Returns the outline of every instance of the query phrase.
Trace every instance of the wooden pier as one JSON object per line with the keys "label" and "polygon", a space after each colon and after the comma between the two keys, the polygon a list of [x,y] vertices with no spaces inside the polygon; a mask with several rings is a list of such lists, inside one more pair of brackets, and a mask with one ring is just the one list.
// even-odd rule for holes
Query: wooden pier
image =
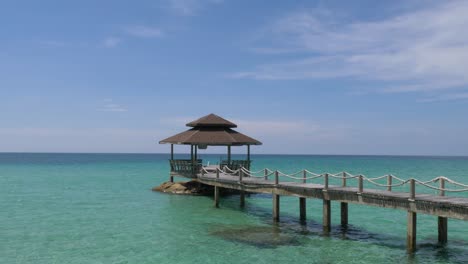
{"label": "wooden pier", "polygon": [[[442,177],[432,180],[432,182],[439,182],[439,187],[434,187],[441,190],[438,195],[424,194],[417,194],[414,189],[417,183],[429,186],[426,182],[422,182],[412,179],[392,184],[392,180],[399,179],[389,174],[387,179],[386,190],[372,189],[364,189],[364,181],[375,181],[360,175],[354,176],[344,173],[315,175],[307,178],[305,172],[302,179],[275,171],[264,170],[266,176],[255,176],[250,172],[243,168],[233,171],[228,168],[222,169],[211,167],[203,167],[201,173],[197,175],[197,181],[209,185],[214,186],[215,190],[214,200],[215,206],[219,207],[219,188],[225,188],[238,190],[243,192],[272,194],[272,216],[274,221],[280,221],[280,196],[294,196],[299,197],[300,221],[306,221],[306,198],[323,199],[323,232],[329,232],[331,227],[331,201],[340,202],[341,216],[341,224],[345,226],[348,224],[348,203],[398,209],[407,211],[407,252],[414,252],[416,248],[417,213],[438,216],[438,237],[440,243],[447,243],[447,218],[468,220],[468,198],[444,196],[446,178]],[[410,192],[398,192],[392,191],[391,186],[399,186],[409,184]],[[329,185],[329,180],[332,176],[336,178],[342,177],[342,185]],[[357,179],[357,187],[346,186],[349,179]],[[311,178],[315,179],[322,178],[323,184],[307,183]],[[290,181],[280,181],[281,176],[290,178]],[[241,194],[241,207],[245,202]]]}
{"label": "wooden pier", "polygon": [[[420,181],[416,179],[403,180],[392,175],[387,175],[375,178],[368,178],[363,175],[354,175],[344,172],[336,174],[316,174],[306,170],[291,174],[266,169],[256,172],[250,171],[250,145],[262,145],[261,142],[234,130],[237,125],[215,114],[210,114],[186,124],[190,129],[160,141],[159,144],[171,144],[171,154],[169,162],[171,167],[170,178],[171,183],[175,176],[191,178],[201,183],[214,186],[214,196],[215,206],[219,208],[220,188],[240,190],[240,205],[245,206],[245,193],[265,193],[272,194],[272,214],[274,222],[280,220],[280,196],[294,196],[299,197],[300,221],[306,221],[306,198],[322,199],[323,203],[323,230],[328,233],[331,228],[331,201],[340,202],[341,216],[341,224],[345,227],[348,223],[348,203],[399,209],[407,211],[407,252],[413,252],[416,248],[416,230],[418,213],[438,216],[438,239],[440,243],[447,243],[447,218],[468,220],[468,198],[447,197],[444,192],[463,192],[468,191],[468,185],[458,183],[444,177],[438,177],[429,181]],[[227,159],[220,162],[219,166],[204,167],[198,156],[197,149],[204,150],[209,146],[227,146]],[[190,145],[190,159],[174,159],[174,145]],[[235,146],[247,146],[246,160],[231,160],[231,148]],[[416,184],[439,191],[438,195],[430,194],[416,193]],[[395,192],[392,188],[405,185],[409,185],[409,192]],[[364,188],[364,181],[385,189],[372,189]],[[329,178],[341,179],[341,185],[329,185]],[[448,189],[444,186],[446,182],[457,189]],[[358,181],[351,187],[350,180]],[[381,182],[386,177],[386,183]]]}

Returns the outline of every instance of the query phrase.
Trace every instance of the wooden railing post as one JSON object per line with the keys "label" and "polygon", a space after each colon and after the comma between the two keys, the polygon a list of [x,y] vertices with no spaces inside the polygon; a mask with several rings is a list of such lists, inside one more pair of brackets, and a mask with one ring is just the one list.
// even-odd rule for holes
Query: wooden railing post
{"label": "wooden railing post", "polygon": [[439,181],[439,189],[440,187],[439,194],[441,196],[445,196],[445,180],[444,178],[440,178]]}
{"label": "wooden railing post", "polygon": [[240,167],[239,170],[239,182],[242,183],[243,175],[242,167]]}
{"label": "wooden railing post", "polygon": [[387,191],[392,191],[392,178],[393,178],[391,174],[390,173],[387,177]]}
{"label": "wooden railing post", "polygon": [[219,177],[220,169],[218,168],[216,168],[216,178],[219,179]]}
{"label": "wooden railing post", "polygon": [[358,180],[358,193],[363,193],[363,175],[359,175]]}
{"label": "wooden railing post", "polygon": [[307,172],[305,169],[303,172],[303,183],[306,183],[307,173]]}
{"label": "wooden railing post", "polygon": [[415,181],[414,179],[410,179],[410,195],[409,200],[410,200],[414,201],[415,197]]}
{"label": "wooden railing post", "polygon": [[275,184],[278,185],[279,181],[279,173],[276,169],[275,174]]}
{"label": "wooden railing post", "polygon": [[268,170],[266,167],[264,170],[264,179],[267,180],[268,180]]}
{"label": "wooden railing post", "polygon": [[345,171],[344,173],[343,171],[342,176],[342,187],[346,187],[347,183],[347,181],[346,176],[347,176]]}
{"label": "wooden railing post", "polygon": [[329,174],[327,173],[325,173],[324,178],[324,186],[323,190],[328,190],[329,180]]}

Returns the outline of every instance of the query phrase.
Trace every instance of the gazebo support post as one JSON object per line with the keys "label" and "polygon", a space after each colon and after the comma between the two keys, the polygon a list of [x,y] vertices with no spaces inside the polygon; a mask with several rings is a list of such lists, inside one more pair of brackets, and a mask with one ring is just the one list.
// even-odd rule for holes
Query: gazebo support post
{"label": "gazebo support post", "polygon": [[231,170],[231,145],[228,145],[228,165],[227,165]]}
{"label": "gazebo support post", "polygon": [[191,171],[192,175],[190,176],[194,177],[194,147],[191,143],[190,147],[191,147]]}
{"label": "gazebo support post", "polygon": [[171,160],[175,159],[174,158],[174,144],[171,144]]}
{"label": "gazebo support post", "polygon": [[247,159],[248,163],[247,161],[248,166],[247,169],[250,170],[250,145],[247,145]]}
{"label": "gazebo support post", "polygon": [[[171,157],[170,155],[171,159],[171,165],[174,159],[174,144],[171,144]],[[170,175],[170,181],[171,183],[174,182],[174,177],[171,173]]]}

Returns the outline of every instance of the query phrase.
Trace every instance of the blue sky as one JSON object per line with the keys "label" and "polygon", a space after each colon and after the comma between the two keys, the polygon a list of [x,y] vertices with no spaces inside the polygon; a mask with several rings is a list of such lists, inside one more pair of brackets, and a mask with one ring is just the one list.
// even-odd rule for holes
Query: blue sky
{"label": "blue sky", "polygon": [[[4,0],[0,12],[0,151],[31,152],[168,152],[169,146],[156,144],[159,140],[185,129],[184,124],[203,115],[214,113],[236,122],[239,130],[262,141],[265,145],[253,148],[253,153],[450,155],[468,155],[468,1],[285,1],[180,0],[148,1],[14,1]],[[176,151],[186,151],[185,147],[177,147]],[[211,152],[225,151],[214,147]]]}

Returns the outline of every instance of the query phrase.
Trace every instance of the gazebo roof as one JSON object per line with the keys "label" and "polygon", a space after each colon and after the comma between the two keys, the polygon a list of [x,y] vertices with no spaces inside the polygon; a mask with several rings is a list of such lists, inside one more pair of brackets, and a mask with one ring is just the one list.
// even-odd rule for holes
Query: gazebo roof
{"label": "gazebo roof", "polygon": [[235,128],[238,126],[237,125],[217,115],[213,114],[210,114],[193,121],[186,124],[186,126],[191,127],[222,127]]}
{"label": "gazebo roof", "polygon": [[234,146],[247,145],[261,145],[261,142],[248,136],[231,129],[231,127],[237,127],[237,125],[225,119],[213,114],[211,114],[186,124],[189,126],[193,128],[160,141],[159,143],[162,144],[168,143],[173,144],[200,145]]}

